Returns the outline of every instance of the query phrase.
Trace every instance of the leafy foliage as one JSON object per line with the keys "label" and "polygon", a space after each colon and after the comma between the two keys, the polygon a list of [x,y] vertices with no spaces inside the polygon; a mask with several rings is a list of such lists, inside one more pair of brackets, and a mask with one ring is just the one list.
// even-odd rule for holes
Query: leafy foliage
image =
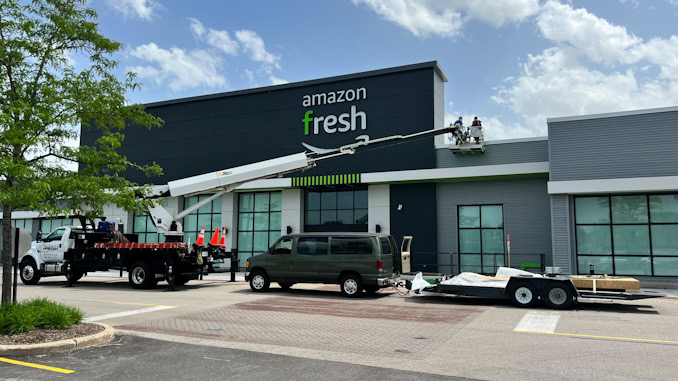
{"label": "leafy foliage", "polygon": [[[133,73],[128,73],[122,82],[113,73],[119,63],[111,56],[122,48],[121,44],[106,38],[99,32],[95,10],[86,7],[87,0],[0,0],[0,204],[3,214],[3,265],[10,272],[10,218],[12,210],[33,210],[48,215],[78,211],[91,219],[102,214],[104,204],[111,202],[127,210],[140,209],[150,203],[139,204],[133,199],[138,186],[117,174],[133,167],[150,176],[158,175],[162,170],[156,165],[138,165],[117,152],[124,139],[123,130],[130,127],[160,127],[163,121],[145,112],[140,105],[128,105],[126,93],[140,88]],[[77,146],[81,125],[83,129],[97,129],[100,138],[91,146]],[[3,282],[3,302],[9,301]],[[68,169],[68,163],[79,167],[77,172]]]}
{"label": "leafy foliage", "polygon": [[36,329],[64,329],[69,327],[74,324],[78,324],[82,322],[84,317],[84,312],[72,306],[68,306],[44,299],[34,299],[14,304],[3,304],[0,308],[0,334],[12,335],[30,331]]}

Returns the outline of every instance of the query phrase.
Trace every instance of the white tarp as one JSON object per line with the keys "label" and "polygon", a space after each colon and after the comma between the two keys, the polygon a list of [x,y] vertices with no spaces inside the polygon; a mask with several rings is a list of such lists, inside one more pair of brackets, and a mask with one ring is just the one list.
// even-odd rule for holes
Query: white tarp
{"label": "white tarp", "polygon": [[[500,267],[495,276],[487,276],[475,273],[468,272],[464,272],[449,279],[441,281],[440,284],[447,285],[484,287],[505,288],[510,277],[520,276],[523,277],[542,277],[542,275],[536,274],[521,270],[505,267]],[[432,286],[423,279],[422,273],[418,273],[415,277],[412,283],[412,291],[419,291]]]}

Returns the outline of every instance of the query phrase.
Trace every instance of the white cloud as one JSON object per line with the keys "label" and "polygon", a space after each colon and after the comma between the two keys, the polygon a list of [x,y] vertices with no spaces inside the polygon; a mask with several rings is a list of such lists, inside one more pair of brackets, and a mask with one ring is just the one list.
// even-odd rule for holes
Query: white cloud
{"label": "white cloud", "polygon": [[567,44],[582,52],[588,59],[598,63],[612,64],[618,61],[632,61],[636,58],[632,49],[641,43],[641,39],[626,32],[626,28],[610,24],[609,22],[590,13],[585,9],[574,9],[569,5],[561,4],[555,1],[549,1],[544,5],[543,10],[537,18],[537,26],[544,38],[554,42]]}
{"label": "white cloud", "polygon": [[251,59],[255,61],[273,65],[279,68],[278,63],[280,57],[267,52],[265,46],[263,39],[257,35],[254,31],[248,30],[238,30],[235,34],[243,49],[248,52]]}
{"label": "white cloud", "polygon": [[272,85],[278,85],[285,84],[289,83],[289,81],[282,79],[276,77],[270,74],[269,79]]}
{"label": "white cloud", "polygon": [[152,0],[107,0],[108,5],[113,9],[125,17],[137,17],[146,20],[151,20],[155,15],[154,13],[156,9],[160,9],[162,5]]}
{"label": "white cloud", "polygon": [[172,91],[177,91],[204,86],[211,88],[222,88],[226,86],[227,80],[221,73],[222,60],[207,51],[201,50],[194,50],[188,51],[175,47],[168,50],[159,47],[153,43],[138,46],[130,52],[131,56],[150,63],[150,65],[129,67],[128,70],[136,72],[140,78],[148,78],[154,81],[158,85],[165,85]]}
{"label": "white cloud", "polygon": [[352,0],[355,5],[364,4],[383,18],[408,30],[417,37],[428,37],[432,35],[443,37],[452,38],[460,34],[466,22],[477,19],[497,27],[513,22],[519,22],[535,14],[539,9],[539,0],[512,0],[508,1],[488,0],[476,0],[472,1],[458,0]]}
{"label": "white cloud", "polygon": [[670,106],[678,104],[678,35],[667,39],[655,38],[646,43],[641,39],[627,32],[625,28],[613,25],[583,9],[577,9],[552,1],[545,3],[543,13],[538,16],[536,26],[543,37],[558,44],[537,54],[528,56],[519,75],[508,79],[505,84],[492,99],[496,102],[504,105],[521,116],[532,135],[544,135],[546,131],[546,118]]}
{"label": "white cloud", "polygon": [[205,28],[201,22],[194,18],[188,18],[191,22],[191,29],[197,38],[205,38],[209,45],[229,55],[237,55],[240,47],[237,41],[232,40],[228,32],[224,30],[217,30],[210,28]]}

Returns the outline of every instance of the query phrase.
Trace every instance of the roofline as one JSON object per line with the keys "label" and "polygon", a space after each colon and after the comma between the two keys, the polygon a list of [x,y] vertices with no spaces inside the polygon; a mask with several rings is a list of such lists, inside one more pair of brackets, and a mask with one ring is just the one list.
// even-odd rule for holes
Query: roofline
{"label": "roofline", "polygon": [[448,77],[442,69],[437,61],[430,61],[425,62],[388,68],[343,75],[311,80],[247,89],[196,96],[163,101],[154,102],[143,104],[144,107],[152,107],[169,105],[173,104],[198,101],[248,94],[277,90],[301,87],[354,79],[395,73],[426,68],[433,68],[444,82],[448,82]]}
{"label": "roofline", "polygon": [[549,118],[547,118],[547,123],[565,122],[570,121],[584,120],[606,118],[619,117],[637,115],[642,115],[656,113],[671,112],[678,111],[678,106],[667,107],[646,109],[626,111],[615,112],[595,114],[572,116]]}

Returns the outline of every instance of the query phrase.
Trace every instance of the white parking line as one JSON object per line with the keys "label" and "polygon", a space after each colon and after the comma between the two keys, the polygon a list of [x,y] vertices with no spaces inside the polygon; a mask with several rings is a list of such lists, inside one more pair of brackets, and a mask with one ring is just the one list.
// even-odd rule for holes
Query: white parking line
{"label": "white parking line", "polygon": [[173,306],[156,306],[152,307],[134,310],[120,312],[97,316],[83,319],[86,322],[90,322],[104,320],[121,317],[139,314],[157,311],[175,308],[177,308]]}
{"label": "white parking line", "polygon": [[553,333],[555,330],[560,316],[560,312],[544,312],[529,311],[525,315],[514,329],[514,331],[521,331],[538,332]]}

